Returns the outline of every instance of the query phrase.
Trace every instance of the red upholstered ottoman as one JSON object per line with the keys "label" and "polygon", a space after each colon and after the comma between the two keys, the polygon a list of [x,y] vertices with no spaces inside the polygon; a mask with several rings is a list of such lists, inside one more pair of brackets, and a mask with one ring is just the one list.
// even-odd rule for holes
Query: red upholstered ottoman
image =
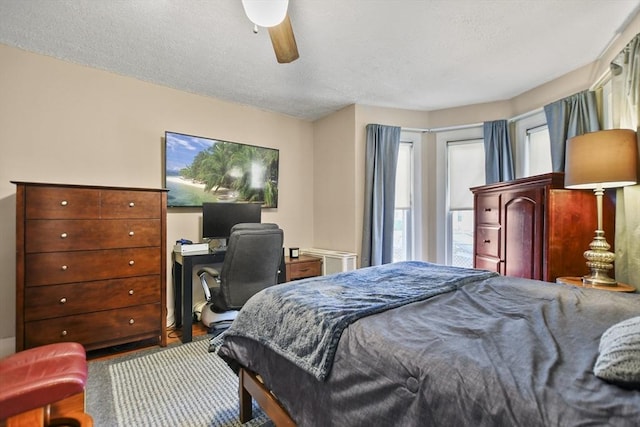
{"label": "red upholstered ottoman", "polygon": [[[66,342],[41,346],[22,351],[0,360],[0,420],[6,420],[7,426],[30,425],[54,425],[54,418],[68,418],[66,425],[92,425],[91,418],[84,413],[84,390],[87,378],[87,369],[86,354],[82,344]],[[24,421],[18,421],[22,417]]]}

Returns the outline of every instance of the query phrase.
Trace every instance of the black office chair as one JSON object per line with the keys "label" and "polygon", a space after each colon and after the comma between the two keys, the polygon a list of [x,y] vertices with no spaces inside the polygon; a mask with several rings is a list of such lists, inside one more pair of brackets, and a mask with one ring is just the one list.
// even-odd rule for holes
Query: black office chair
{"label": "black office chair", "polygon": [[283,232],[276,224],[260,223],[244,223],[235,225],[231,230],[223,265],[219,271],[211,267],[203,267],[197,272],[204,290],[207,303],[202,311],[201,318],[202,323],[208,328],[218,330],[228,327],[235,318],[237,312],[251,296],[268,287],[278,283],[278,277],[283,251]]}

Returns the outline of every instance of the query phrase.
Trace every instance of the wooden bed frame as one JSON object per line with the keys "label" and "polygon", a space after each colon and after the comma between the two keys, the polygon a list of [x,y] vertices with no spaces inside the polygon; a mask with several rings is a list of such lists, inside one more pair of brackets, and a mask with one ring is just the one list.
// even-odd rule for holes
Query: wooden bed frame
{"label": "wooden bed frame", "polygon": [[258,375],[242,367],[239,372],[239,391],[240,413],[240,422],[244,424],[253,418],[252,409],[252,397],[257,402],[266,414],[274,423],[278,427],[284,426],[289,427],[297,426],[286,410],[264,384]]}

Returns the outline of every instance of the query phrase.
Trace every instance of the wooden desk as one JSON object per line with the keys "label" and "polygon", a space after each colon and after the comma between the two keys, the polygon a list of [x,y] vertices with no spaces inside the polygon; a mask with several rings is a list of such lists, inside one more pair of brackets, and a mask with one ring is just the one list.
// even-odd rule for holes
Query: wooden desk
{"label": "wooden desk", "polygon": [[297,258],[285,257],[285,261],[286,281],[288,282],[294,280],[323,275],[322,274],[322,259],[320,258],[307,255],[301,255]]}
{"label": "wooden desk", "polygon": [[193,305],[193,268],[195,265],[223,263],[225,252],[214,252],[206,254],[184,255],[175,251],[173,253],[173,275],[174,297],[174,315],[176,328],[181,327],[181,342],[186,343],[192,341]]}
{"label": "wooden desk", "polygon": [[635,288],[629,285],[623,283],[619,283],[615,286],[586,285],[582,281],[581,277],[558,277],[556,280],[557,283],[568,285],[586,288],[592,288],[602,290],[612,291],[619,292],[627,292],[631,293],[636,292]]}
{"label": "wooden desk", "polygon": [[[192,315],[193,295],[193,268],[197,265],[224,263],[225,252],[214,252],[206,254],[184,255],[174,251],[173,256],[174,312],[176,328],[181,328],[181,342],[186,343],[192,341],[192,329],[193,319]],[[292,259],[285,257],[285,280],[288,281],[322,275],[322,259],[317,257],[302,255],[298,258]]]}

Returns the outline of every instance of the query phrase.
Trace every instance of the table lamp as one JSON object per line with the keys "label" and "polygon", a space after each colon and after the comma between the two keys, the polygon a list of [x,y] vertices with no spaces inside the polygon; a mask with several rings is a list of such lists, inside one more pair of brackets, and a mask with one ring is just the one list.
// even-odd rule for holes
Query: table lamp
{"label": "table lamp", "polygon": [[613,129],[589,133],[571,138],[567,141],[565,163],[565,188],[570,189],[593,189],[596,197],[597,209],[597,228],[594,239],[589,246],[590,250],[584,252],[586,264],[590,269],[591,273],[582,278],[583,284],[597,286],[616,286],[617,282],[608,276],[608,272],[613,269],[615,254],[609,251],[610,246],[604,236],[602,212],[604,189],[621,187],[636,184],[638,175],[638,145],[635,131],[620,129]]}

